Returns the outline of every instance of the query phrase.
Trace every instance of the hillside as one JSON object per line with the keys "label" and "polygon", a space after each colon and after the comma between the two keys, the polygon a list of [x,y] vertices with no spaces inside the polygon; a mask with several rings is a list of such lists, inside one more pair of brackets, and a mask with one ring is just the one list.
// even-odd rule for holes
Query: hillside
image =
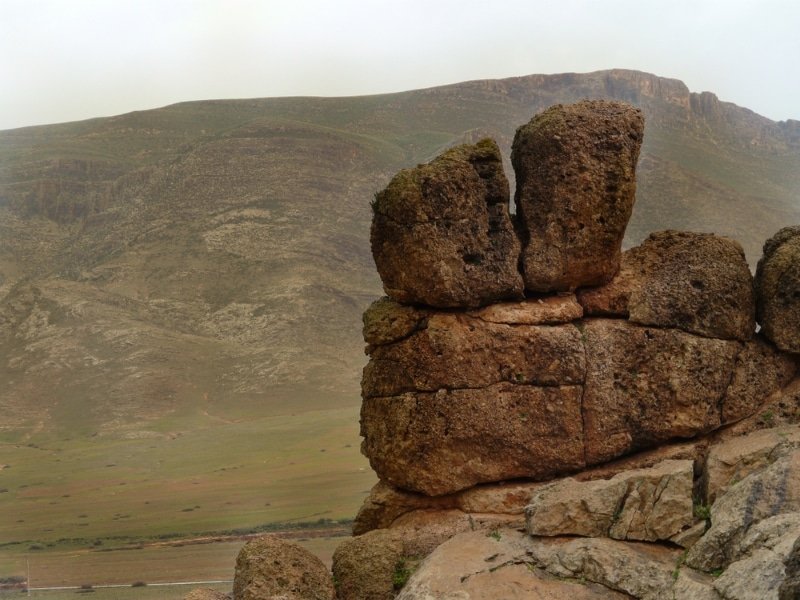
{"label": "hillside", "polygon": [[[150,445],[207,430],[217,445],[244,435],[245,425],[261,419],[287,418],[300,431],[297,445],[312,444],[330,433],[290,420],[313,414],[323,424],[331,413],[352,418],[359,402],[359,378],[365,360],[360,332],[362,311],[381,291],[369,251],[370,200],[396,170],[426,161],[448,146],[486,136],[497,138],[513,183],[508,154],[515,129],[548,105],[590,97],[626,100],[645,110],[645,139],[639,166],[637,201],[626,244],[639,243],[651,230],[676,228],[715,232],[741,240],[751,266],[759,259],[761,243],[785,224],[800,222],[800,122],[776,123],[707,93],[691,93],[682,82],[639,72],[616,70],[586,74],[540,75],[460,84],[395,94],[352,98],[289,98],[192,102],[109,118],[0,132],[0,382],[0,442],[15,448],[28,470],[14,470],[14,484],[33,487],[0,496],[0,506],[33,496],[44,475],[30,481],[39,463],[28,457],[29,445],[66,450],[73,449],[75,470],[95,479],[102,471],[81,461],[83,439],[110,453],[122,442],[129,457]],[[333,440],[346,442],[349,479],[332,516],[348,516],[374,478],[360,471],[355,424]],[[311,516],[287,494],[283,510],[251,511],[238,522],[251,523]],[[218,528],[211,515],[202,523],[176,520],[174,528]],[[139,473],[154,489],[171,473]],[[8,538],[47,534],[20,525]],[[264,456],[249,456],[249,486]],[[312,472],[326,472],[330,465],[309,459]],[[116,525],[109,522],[91,529],[96,536]],[[210,458],[207,473],[228,463]],[[48,494],[42,485],[31,510]],[[273,481],[292,481],[291,468]],[[247,428],[247,436],[269,435]]]}

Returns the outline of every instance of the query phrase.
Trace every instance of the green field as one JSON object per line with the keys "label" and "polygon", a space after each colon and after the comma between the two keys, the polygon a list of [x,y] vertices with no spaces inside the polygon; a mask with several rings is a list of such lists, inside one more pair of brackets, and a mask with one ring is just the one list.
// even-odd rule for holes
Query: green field
{"label": "green field", "polygon": [[27,560],[31,566],[34,587],[144,581],[230,578],[235,554],[242,542],[161,548],[150,545],[165,540],[258,530],[316,527],[346,528],[376,478],[359,452],[357,409],[349,408],[211,423],[204,427],[130,439],[91,437],[52,439],[33,436],[30,443],[0,443],[3,468],[0,476],[0,577],[24,576]]}

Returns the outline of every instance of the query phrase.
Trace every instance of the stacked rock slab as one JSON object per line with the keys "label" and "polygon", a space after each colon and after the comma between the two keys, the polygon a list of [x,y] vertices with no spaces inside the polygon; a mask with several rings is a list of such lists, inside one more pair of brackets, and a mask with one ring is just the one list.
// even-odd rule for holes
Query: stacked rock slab
{"label": "stacked rock slab", "polygon": [[[395,558],[405,555],[396,542],[401,526],[406,540],[409,521],[428,522],[440,513],[461,527],[524,525],[533,536],[585,535],[692,546],[705,530],[691,502],[703,485],[697,476],[713,436],[741,434],[769,424],[775,406],[790,416],[800,393],[780,394],[796,373],[797,361],[755,330],[754,284],[740,244],[717,235],[671,231],[653,233],[642,245],[620,254],[620,245],[631,210],[635,186],[634,169],[642,137],[641,113],[620,103],[584,102],[547,111],[519,130],[514,145],[518,215],[511,229],[501,162],[493,141],[455,148],[430,163],[399,174],[377,198],[372,233],[373,252],[387,295],[364,312],[364,335],[370,359],[362,378],[361,446],[380,480],[357,517],[355,534],[387,530],[370,536]],[[369,571],[365,540],[344,545],[339,555]],[[693,576],[679,579],[685,589],[698,585]]]}

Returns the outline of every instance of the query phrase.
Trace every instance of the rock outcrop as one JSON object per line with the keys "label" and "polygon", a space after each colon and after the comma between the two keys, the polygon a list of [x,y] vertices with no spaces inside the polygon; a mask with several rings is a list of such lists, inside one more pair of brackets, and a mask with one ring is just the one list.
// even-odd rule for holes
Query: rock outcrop
{"label": "rock outcrop", "polygon": [[618,271],[621,244],[635,199],[635,169],[643,137],[644,121],[641,111],[623,103],[606,101],[584,101],[573,105],[557,105],[537,115],[529,123],[517,129],[512,148],[512,161],[517,177],[515,200],[523,244],[522,263],[526,289],[539,292],[573,290],[578,287],[604,284]]}
{"label": "rock outcrop", "polygon": [[475,307],[505,298],[521,298],[523,286],[517,265],[520,249],[509,216],[509,187],[503,171],[500,150],[495,142],[487,139],[472,145],[464,145],[449,150],[428,164],[402,171],[375,197],[371,241],[373,255],[387,295],[400,302],[425,304],[440,307]]}
{"label": "rock outcrop", "polygon": [[788,352],[800,353],[800,225],[782,229],[765,243],[762,257],[758,264],[756,274],[757,306],[757,318],[766,336],[779,348]]}
{"label": "rock outcrop", "polygon": [[507,188],[496,146],[488,141],[452,149],[426,165],[400,173],[376,199],[372,236],[373,253],[388,296],[375,302],[363,316],[368,362],[362,378],[361,448],[380,478],[356,517],[353,537],[338,548],[332,563],[339,600],[465,598],[621,598],[687,600],[779,599],[794,593],[800,520],[800,384],[796,352],[778,339],[792,339],[793,313],[762,309],[778,296],[792,297],[794,229],[784,230],[766,245],[757,288],[760,315],[769,313],[775,328],[756,334],[754,284],[741,247],[734,241],[711,234],[666,231],[653,233],[643,244],[620,255],[620,244],[634,201],[636,161],[642,137],[641,113],[618,103],[586,102],[547,110],[518,131],[514,144],[518,212],[515,230],[507,211]]}

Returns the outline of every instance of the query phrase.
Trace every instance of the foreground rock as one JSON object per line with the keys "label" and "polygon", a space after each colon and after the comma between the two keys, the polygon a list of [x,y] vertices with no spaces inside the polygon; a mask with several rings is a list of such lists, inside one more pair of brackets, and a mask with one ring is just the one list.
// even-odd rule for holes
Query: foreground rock
{"label": "foreground rock", "polygon": [[522,263],[526,289],[545,292],[604,284],[615,274],[619,266],[621,244],[635,199],[635,169],[643,136],[644,121],[641,111],[623,103],[604,101],[583,101],[572,105],[557,105],[537,115],[527,124],[518,129],[513,142],[512,159],[517,179],[515,200],[523,239]]}
{"label": "foreground rock", "polygon": [[408,304],[416,303],[439,307],[475,307],[503,299],[521,298],[523,286],[517,267],[520,245],[512,226],[508,211],[509,189],[502,167],[502,158],[495,142],[487,139],[475,145],[462,145],[447,151],[430,163],[399,172],[384,190],[376,195],[371,235],[372,252],[387,295],[396,300]]}
{"label": "foreground rock", "polygon": [[481,389],[440,390],[436,392],[405,393],[401,396],[364,398],[361,415],[362,450],[381,479],[395,486],[433,496],[451,493],[479,483],[526,477],[540,479],[584,467],[581,407],[582,387],[577,385],[542,387],[501,383]]}
{"label": "foreground rock", "polygon": [[490,532],[473,532],[462,534],[441,545],[416,571],[398,596],[398,600],[418,600],[438,598],[479,598],[483,600],[524,600],[534,598],[542,600],[560,600],[564,598],[575,600],[625,599],[625,595],[591,583],[559,579],[544,572],[533,568],[527,555],[527,541],[523,534],[513,530],[501,529]]}
{"label": "foreground rock", "polygon": [[800,224],[782,229],[765,243],[762,257],[758,264],[756,275],[756,286],[758,321],[761,325],[766,336],[775,343],[778,348],[789,352],[800,353]]}
{"label": "foreground rock", "polygon": [[233,593],[235,600],[333,600],[335,596],[333,581],[327,568],[317,557],[298,545],[273,536],[264,536],[246,543],[237,557]]}
{"label": "foreground rock", "polygon": [[675,328],[707,337],[748,341],[755,331],[755,307],[752,278],[742,247],[735,241],[712,234],[677,231],[663,231],[651,234],[641,245],[624,253],[620,270],[608,285],[595,289],[580,290],[579,298],[587,314],[626,316],[631,322],[662,327]]}
{"label": "foreground rock", "polygon": [[629,471],[617,475],[610,479],[581,482],[568,478],[539,488],[534,494],[526,511],[527,530],[531,535],[544,536],[575,535],[646,541],[668,540],[692,526],[694,520],[692,508],[693,461],[666,461],[652,468]]}
{"label": "foreground rock", "polygon": [[199,588],[192,591],[184,597],[184,600],[230,600],[231,596],[229,595],[210,588]]}

